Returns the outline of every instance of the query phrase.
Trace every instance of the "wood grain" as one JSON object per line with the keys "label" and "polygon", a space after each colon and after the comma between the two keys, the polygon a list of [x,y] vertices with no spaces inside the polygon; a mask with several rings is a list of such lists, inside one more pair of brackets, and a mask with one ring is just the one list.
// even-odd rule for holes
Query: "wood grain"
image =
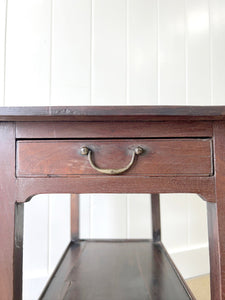
{"label": "wood grain", "polygon": [[71,241],[77,241],[75,240],[79,239],[79,195],[75,194],[72,194],[71,197],[71,204],[70,208],[71,218]]}
{"label": "wood grain", "polygon": [[214,155],[215,173],[216,179],[215,183],[216,197],[216,205],[208,205],[209,227],[210,256],[211,272],[211,294],[213,300],[220,300],[225,299],[225,197],[225,184],[224,186],[225,178],[225,122],[215,122],[214,127],[214,149],[215,157]]}
{"label": "wood grain", "polygon": [[23,204],[16,203],[15,206],[15,217],[14,238],[14,255],[13,259],[14,263],[13,262],[14,268],[13,276],[14,278],[14,296],[15,300],[20,299],[22,299],[22,288],[23,260],[23,243],[24,223],[24,204],[22,203]]}
{"label": "wood grain", "polygon": [[157,242],[161,241],[161,224],[160,207],[160,198],[159,194],[151,194],[151,206],[152,224],[152,232],[153,242]]}
{"label": "wood grain", "polygon": [[122,176],[95,176],[97,177],[75,176],[71,178],[54,177],[47,178],[17,178],[17,201],[20,202],[29,201],[33,196],[38,194],[59,193],[81,194],[84,193],[140,193],[193,193],[201,195],[205,199],[210,202],[215,202],[215,177],[175,177],[173,176],[169,177]]}
{"label": "wood grain", "polygon": [[0,107],[0,121],[75,121],[136,121],[159,121],[192,120],[196,121],[203,120],[211,121],[216,120],[225,120],[225,106],[42,106],[38,107]]}
{"label": "wood grain", "polygon": [[[14,233],[15,219],[18,220],[15,215],[16,190],[15,187],[16,184],[15,179],[15,124],[11,123],[0,123],[0,137],[1,141],[0,146],[0,168],[1,172],[0,181],[0,242],[1,246],[0,257],[0,300],[9,300],[13,299],[20,300],[22,296],[21,292],[22,290],[22,276],[21,269],[22,267],[21,244],[18,240],[18,234],[16,234],[16,244],[14,241]],[[15,233],[19,233],[22,224],[20,223]]]}
{"label": "wood grain", "polygon": [[140,137],[138,138],[163,137],[211,137],[213,134],[213,129],[212,122],[184,121],[158,122],[147,122],[143,121],[127,122],[114,122],[108,121],[104,123],[104,127],[102,122],[92,122],[90,127],[90,122],[70,122],[68,127],[68,122],[17,122],[16,127],[16,135],[17,139],[28,139],[43,138],[47,139],[72,138],[132,138]]}
{"label": "wood grain", "polygon": [[137,241],[121,242],[100,241],[98,242],[83,242],[72,244],[66,255],[64,260],[52,280],[48,288],[43,294],[41,299],[45,299],[70,300],[74,299],[79,300],[106,300],[104,299],[115,300],[119,299],[128,300],[145,300],[149,299],[170,300],[182,300],[193,299],[189,293],[183,278],[178,278],[171,261],[169,261],[163,247],[159,244],[154,244],[150,242]]}
{"label": "wood grain", "polygon": [[129,164],[134,149],[138,146],[144,148],[144,153],[138,156],[130,169],[124,175],[131,175],[166,176],[171,175],[182,176],[186,175],[191,176],[210,176],[213,172],[212,164],[211,139],[159,139],[155,140],[141,139],[131,139],[127,140],[82,140],[78,141],[72,140],[63,140],[17,141],[17,177],[32,176],[48,177],[52,175],[56,176],[65,175],[98,175],[100,173],[92,168],[86,156],[80,155],[80,149],[84,146],[92,150],[92,157],[96,166],[102,169],[119,169],[124,167]]}
{"label": "wood grain", "polygon": [[217,204],[215,203],[207,203],[207,208],[208,230],[209,248],[210,266],[210,270],[211,292],[211,299],[216,300],[218,300],[223,299],[221,295],[221,272],[220,267],[221,269],[220,262],[220,253],[219,236],[218,227],[217,208]]}

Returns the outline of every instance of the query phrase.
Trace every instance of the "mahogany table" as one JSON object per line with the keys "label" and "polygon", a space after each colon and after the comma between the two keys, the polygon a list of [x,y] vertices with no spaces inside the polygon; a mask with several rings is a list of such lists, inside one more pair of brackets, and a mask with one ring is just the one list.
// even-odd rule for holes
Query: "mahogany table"
{"label": "mahogany table", "polygon": [[[22,296],[23,209],[24,203],[37,194],[50,193],[71,193],[71,230],[72,242],[41,297],[43,299],[93,299],[152,299],[181,300],[194,298],[166,251],[160,239],[160,216],[159,193],[196,193],[207,202],[211,284],[211,296],[213,300],[225,299],[225,107],[179,107],[123,106],[119,107],[0,107],[0,174],[0,300],[20,300]],[[84,193],[148,193],[152,195],[153,241],[80,241],[78,221],[79,200],[77,195]]]}

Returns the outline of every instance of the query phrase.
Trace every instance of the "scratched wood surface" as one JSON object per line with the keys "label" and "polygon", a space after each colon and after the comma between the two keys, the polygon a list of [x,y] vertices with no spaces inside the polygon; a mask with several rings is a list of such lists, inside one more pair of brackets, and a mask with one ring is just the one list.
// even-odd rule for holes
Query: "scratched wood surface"
{"label": "scratched wood surface", "polygon": [[61,266],[54,275],[48,288],[43,294],[41,299],[72,300],[72,299],[81,300],[115,300],[119,299],[128,300],[146,300],[150,299],[165,300],[181,300],[194,299],[182,279],[179,279],[163,248],[159,243],[153,244],[152,242],[142,241],[118,242],[103,241],[99,242],[78,242],[71,245],[62,262]]}
{"label": "scratched wood surface", "polygon": [[209,176],[213,174],[211,144],[211,139],[161,139],[153,140],[143,139],[112,140],[83,140],[77,141],[73,140],[33,141],[19,141],[17,144],[17,176],[48,176],[52,175],[56,176],[65,175],[97,175],[101,173],[93,169],[88,160],[87,155],[81,155],[80,150],[83,147],[88,147],[92,152],[92,159],[95,165],[102,169],[118,169],[123,168],[128,165],[130,161],[135,148],[139,146],[144,150],[142,154],[137,156],[131,168],[124,174],[129,175],[167,176],[169,175],[186,176],[196,175]]}
{"label": "scratched wood surface", "polygon": [[0,121],[54,121],[64,121],[62,120],[71,121],[111,121],[130,120],[135,121],[139,120],[143,121],[181,120],[225,120],[225,106],[46,106],[40,107],[0,107]]}
{"label": "scratched wood surface", "polygon": [[143,138],[156,137],[211,137],[213,133],[212,127],[212,122],[198,121],[187,121],[155,122],[146,122],[142,121],[138,122],[115,122],[109,121],[105,122],[103,127],[101,122],[92,122],[91,127],[88,122],[83,122],[70,122],[69,127],[67,122],[17,122],[16,127],[16,135],[18,139],[39,138],[55,138],[53,139],[62,138],[126,138],[129,136],[130,138],[141,137]]}

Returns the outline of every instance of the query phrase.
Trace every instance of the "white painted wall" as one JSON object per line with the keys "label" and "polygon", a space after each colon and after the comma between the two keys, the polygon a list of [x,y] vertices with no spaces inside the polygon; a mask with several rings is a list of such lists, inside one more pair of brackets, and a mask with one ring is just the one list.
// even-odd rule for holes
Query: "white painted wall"
{"label": "white painted wall", "polygon": [[[33,0],[0,0],[0,105],[16,105],[136,105],[146,104],[153,105],[182,105],[189,104],[193,105],[224,104],[225,88],[224,82],[225,74],[225,2],[220,0]],[[24,299],[30,300],[36,299],[66,246],[69,238],[69,196],[65,195],[36,196],[31,202],[26,204],[25,215],[24,266]],[[162,212],[163,240],[186,278],[208,271],[207,251],[206,211],[204,202],[196,196],[184,195],[162,195]],[[138,238],[150,236],[149,195],[83,195],[81,205],[81,236],[89,238]],[[59,228],[59,223],[65,224]]]}

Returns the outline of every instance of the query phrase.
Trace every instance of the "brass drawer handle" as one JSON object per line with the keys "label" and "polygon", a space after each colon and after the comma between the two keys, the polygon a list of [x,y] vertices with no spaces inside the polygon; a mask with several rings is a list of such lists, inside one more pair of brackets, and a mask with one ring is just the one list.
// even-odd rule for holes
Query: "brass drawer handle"
{"label": "brass drawer handle", "polygon": [[85,146],[80,149],[80,154],[83,155],[88,155],[88,159],[91,166],[91,167],[97,171],[105,174],[114,175],[120,174],[128,170],[132,165],[134,161],[135,157],[135,155],[139,155],[143,153],[143,148],[139,146],[134,149],[132,155],[131,160],[127,166],[123,168],[119,169],[103,169],[96,167],[92,160],[92,150]]}

